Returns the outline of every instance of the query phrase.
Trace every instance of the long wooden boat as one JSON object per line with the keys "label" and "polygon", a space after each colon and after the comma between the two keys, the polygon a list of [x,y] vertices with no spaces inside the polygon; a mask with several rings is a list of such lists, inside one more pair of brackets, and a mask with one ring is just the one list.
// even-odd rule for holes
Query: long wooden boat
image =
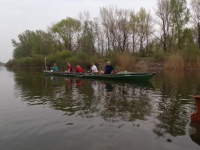
{"label": "long wooden boat", "polygon": [[[51,75],[60,76],[70,76],[74,77],[76,75],[83,75],[86,73],[72,73],[74,74],[64,73],[56,72],[48,71],[44,70],[43,72],[45,75],[49,75],[53,76]],[[147,72],[133,72],[121,71],[123,72],[119,72],[114,75],[137,75],[150,74]],[[87,74],[90,75],[92,74]]]}
{"label": "long wooden boat", "polygon": [[150,73],[152,74],[147,73],[149,74],[107,74],[97,75],[93,74],[89,75],[88,74],[82,75],[78,75],[75,77],[83,78],[92,79],[113,80],[119,80],[134,81],[141,81],[139,82],[143,81],[141,82],[145,81],[149,81],[156,73]]}
{"label": "long wooden boat", "polygon": [[149,74],[148,72],[132,72],[122,71],[115,74],[117,74],[117,75],[121,74],[126,75],[136,75]]}
{"label": "long wooden boat", "polygon": [[72,77],[76,77],[78,75],[84,75],[84,73],[72,73],[74,74],[66,73],[57,72],[47,71],[45,70],[43,71],[44,75],[49,76],[59,76]]}
{"label": "long wooden boat", "polygon": [[74,73],[75,74],[59,73],[48,71],[44,71],[44,74],[47,75],[52,75],[59,76],[70,77],[83,78],[90,79],[107,80],[118,80],[135,81],[148,81],[157,73],[139,73],[135,72],[127,73],[127,72],[123,74],[124,73],[114,74],[101,74],[103,75],[95,74],[82,74],[84,73],[80,74]]}

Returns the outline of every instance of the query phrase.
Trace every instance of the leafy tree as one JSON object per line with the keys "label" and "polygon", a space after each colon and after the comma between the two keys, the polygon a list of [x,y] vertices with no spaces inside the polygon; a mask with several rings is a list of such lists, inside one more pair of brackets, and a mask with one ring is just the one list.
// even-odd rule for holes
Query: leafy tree
{"label": "leafy tree", "polygon": [[175,45],[179,50],[182,49],[182,43],[181,36],[182,38],[184,28],[187,23],[188,23],[189,19],[189,9],[187,7],[187,1],[185,0],[170,0],[170,9],[171,17],[171,21],[172,31],[171,29],[173,40]]}
{"label": "leafy tree", "polygon": [[28,30],[23,33],[18,35],[19,42],[15,41],[17,40],[12,39],[12,43],[14,47],[13,57],[18,59],[24,57],[31,57],[35,54],[43,55],[45,56],[52,53],[55,53],[55,43],[52,35],[50,34],[52,33],[47,33],[41,30],[31,31]]}
{"label": "leafy tree", "polygon": [[140,8],[139,12],[137,14],[137,31],[139,38],[139,44],[140,48],[138,48],[142,51],[148,50],[149,41],[153,31],[152,32],[153,26],[153,20],[151,14],[144,9],[146,8]]}
{"label": "leafy tree", "polygon": [[134,11],[131,11],[130,13],[129,28],[131,31],[131,37],[132,47],[132,51],[135,52],[136,51],[137,39],[137,32],[136,28],[137,30],[136,26],[137,22],[137,17]]}
{"label": "leafy tree", "polygon": [[87,54],[95,53],[96,50],[95,49],[96,36],[95,31],[96,33],[95,28],[95,22],[92,20],[90,20],[90,14],[87,12],[83,13],[85,14],[80,13],[81,30],[78,40],[78,51],[83,52],[89,53]]}
{"label": "leafy tree", "polygon": [[79,20],[68,17],[68,18],[62,20],[56,24],[51,28],[52,32],[56,33],[60,36],[62,40],[61,42],[64,42],[64,45],[66,49],[73,51],[75,49],[75,45],[77,41],[78,35],[81,29],[81,24]]}
{"label": "leafy tree", "polygon": [[17,42],[13,39],[11,40],[14,47],[13,57],[15,58],[19,58],[31,56],[32,55],[32,51],[31,50],[33,46],[33,41],[35,34],[33,31],[26,30],[24,33],[18,35],[19,42]]}
{"label": "leafy tree", "polygon": [[157,3],[157,10],[156,8],[155,13],[158,18],[156,21],[157,24],[159,25],[161,32],[160,40],[163,46],[164,53],[165,51],[166,53],[168,48],[169,50],[169,40],[170,24],[171,23],[170,16],[171,16],[170,13],[170,0],[158,0]]}
{"label": "leafy tree", "polygon": [[195,34],[198,36],[196,36],[198,44],[199,51],[200,49],[200,0],[192,0],[190,4],[191,6],[192,15],[191,13],[192,22],[198,34]]}

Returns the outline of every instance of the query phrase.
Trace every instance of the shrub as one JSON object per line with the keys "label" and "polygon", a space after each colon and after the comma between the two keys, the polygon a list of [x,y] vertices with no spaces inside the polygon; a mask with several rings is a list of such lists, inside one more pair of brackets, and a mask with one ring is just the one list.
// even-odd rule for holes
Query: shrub
{"label": "shrub", "polygon": [[160,61],[165,59],[166,55],[164,51],[160,49],[158,50],[152,51],[152,57],[155,61],[156,60]]}
{"label": "shrub", "polygon": [[35,54],[32,56],[31,63],[31,65],[35,67],[40,67],[44,66],[44,56],[43,55]]}
{"label": "shrub", "polygon": [[20,67],[32,67],[31,61],[32,63],[32,58],[30,57],[22,57],[24,58],[20,58],[18,62],[19,62]]}
{"label": "shrub", "polygon": [[59,51],[55,54],[56,60],[66,60],[64,59],[69,58],[73,56],[71,51],[67,50],[62,50],[64,51]]}
{"label": "shrub", "polygon": [[86,65],[91,65],[92,61],[93,62],[96,64],[98,64],[98,61],[99,59],[97,55],[92,55],[94,56],[90,56]]}
{"label": "shrub", "polygon": [[8,68],[15,67],[18,65],[18,61],[15,59],[10,59],[5,65],[5,67],[10,67]]}
{"label": "shrub", "polygon": [[136,56],[135,56],[129,52],[120,52],[118,53],[117,54],[117,60],[116,58],[117,62],[117,65],[123,67],[121,68],[130,69],[134,68],[136,61],[137,57],[136,59]]}
{"label": "shrub", "polygon": [[118,51],[108,51],[106,54],[105,60],[103,61],[110,61],[113,65],[117,65],[117,55]]}
{"label": "shrub", "polygon": [[171,54],[166,57],[165,64],[165,68],[168,69],[184,69],[185,65],[185,63],[184,58],[182,53],[177,53],[175,54]]}
{"label": "shrub", "polygon": [[48,55],[46,58],[46,62],[47,66],[52,66],[54,62],[55,63],[56,62],[56,58],[55,55]]}

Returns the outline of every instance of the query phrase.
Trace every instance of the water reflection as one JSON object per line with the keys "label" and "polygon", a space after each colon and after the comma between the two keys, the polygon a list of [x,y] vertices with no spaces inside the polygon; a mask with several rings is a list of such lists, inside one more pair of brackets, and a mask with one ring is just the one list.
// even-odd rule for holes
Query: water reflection
{"label": "water reflection", "polygon": [[190,133],[190,137],[192,140],[193,141],[197,144],[200,145],[200,123],[192,122],[191,121],[190,126],[194,129],[191,129]]}
{"label": "water reflection", "polygon": [[106,91],[108,92],[112,92],[113,88],[113,85],[110,83],[106,83],[105,86]]}
{"label": "water reflection", "polygon": [[[73,116],[87,119],[92,118],[101,118],[112,126],[116,123],[121,122],[117,127],[119,129],[124,127],[127,123],[131,123],[133,127],[141,128],[141,123],[145,122],[150,126],[143,130],[149,130],[154,134],[156,138],[164,138],[168,143],[173,143],[172,137],[186,136],[187,126],[190,122],[190,115],[196,108],[195,104],[191,96],[195,93],[199,93],[200,81],[200,76],[194,73],[174,72],[166,72],[158,74],[150,82],[144,83],[130,83],[89,80],[85,80],[70,78],[44,76],[40,74],[34,73],[34,79],[32,73],[19,71],[21,72],[16,72],[15,78],[16,84],[16,88],[25,103],[26,101],[28,105],[43,105],[63,112],[63,116]],[[64,125],[74,125],[70,122]],[[199,137],[199,132],[197,132],[195,137]],[[89,128],[90,129],[94,128],[93,124]],[[106,126],[103,123],[98,126]],[[199,126],[193,126],[199,130]],[[192,135],[191,139],[193,139],[194,135]]]}
{"label": "water reflection", "polygon": [[58,77],[56,76],[52,76],[51,79],[54,84],[52,85],[56,86],[58,82]]}
{"label": "water reflection", "polygon": [[193,95],[194,101],[195,99],[196,105],[197,107],[196,112],[191,115],[191,120],[190,127],[192,127],[189,131],[190,136],[193,141],[199,145],[200,145],[200,95],[195,95],[194,97]]}

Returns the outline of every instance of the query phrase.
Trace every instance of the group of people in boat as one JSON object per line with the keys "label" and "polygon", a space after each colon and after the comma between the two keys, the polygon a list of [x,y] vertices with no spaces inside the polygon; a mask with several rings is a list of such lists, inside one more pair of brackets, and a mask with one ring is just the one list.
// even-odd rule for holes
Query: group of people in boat
{"label": "group of people in boat", "polygon": [[[110,74],[114,71],[115,73],[115,68],[111,65],[110,61],[107,61],[107,63],[105,67],[99,72],[95,64],[94,63],[94,62],[91,63],[91,67],[89,71],[86,73],[101,74]],[[80,67],[80,65],[77,65],[75,71],[69,62],[68,65],[67,63],[68,69],[63,73],[72,73],[74,72],[79,73],[83,73],[85,72],[83,68]],[[57,66],[56,67],[56,63],[55,62],[52,68],[53,73],[54,72],[58,72],[59,70]]]}

